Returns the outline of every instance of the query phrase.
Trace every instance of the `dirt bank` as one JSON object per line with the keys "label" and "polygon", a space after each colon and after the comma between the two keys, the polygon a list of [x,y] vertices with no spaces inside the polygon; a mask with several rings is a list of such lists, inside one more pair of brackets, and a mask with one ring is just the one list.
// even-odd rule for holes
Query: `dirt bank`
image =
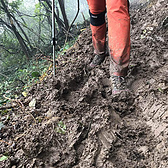
{"label": "dirt bank", "polygon": [[50,76],[42,82],[34,85],[30,90],[27,98],[19,101],[20,106],[1,116],[1,120],[5,126],[0,130],[0,155],[9,156],[7,160],[0,162],[0,167],[9,168],[23,168],[21,167],[31,168],[88,168],[167,168],[168,162],[168,105],[167,101],[168,85],[168,40],[167,36],[168,24],[166,18],[168,9],[166,1],[159,0],[148,4],[145,8],[131,11],[131,39],[132,43],[131,54],[131,61],[129,70],[129,74],[127,78],[131,92],[127,94],[123,93],[117,96],[112,95],[109,79],[109,58],[108,56],[101,66],[89,71],[86,65],[90,62],[93,57],[93,49],[91,37],[91,32],[89,28],[82,32],[78,39],[78,42],[59,59],[55,78]]}

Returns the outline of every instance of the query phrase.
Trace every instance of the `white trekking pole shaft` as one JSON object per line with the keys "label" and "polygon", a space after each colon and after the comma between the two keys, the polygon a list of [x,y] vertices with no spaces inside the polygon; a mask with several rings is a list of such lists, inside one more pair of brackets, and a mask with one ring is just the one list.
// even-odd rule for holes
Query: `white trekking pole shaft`
{"label": "white trekking pole shaft", "polygon": [[55,59],[55,0],[52,0],[52,37],[53,51],[53,74],[55,77],[56,72],[55,74],[55,64],[56,66]]}

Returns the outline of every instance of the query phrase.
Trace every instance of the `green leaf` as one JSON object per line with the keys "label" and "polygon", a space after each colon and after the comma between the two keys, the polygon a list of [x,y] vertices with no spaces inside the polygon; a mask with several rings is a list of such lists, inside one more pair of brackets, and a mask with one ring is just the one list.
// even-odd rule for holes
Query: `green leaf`
{"label": "green leaf", "polygon": [[56,132],[63,134],[67,133],[66,132],[66,126],[61,120],[58,124],[58,127],[55,128]]}
{"label": "green leaf", "polygon": [[162,92],[164,91],[160,88],[157,89],[161,92]]}
{"label": "green leaf", "polygon": [[17,70],[20,72],[23,72],[23,70],[21,69]]}
{"label": "green leaf", "polygon": [[0,159],[0,161],[3,161],[8,159],[8,157],[6,156],[2,156]]}
{"label": "green leaf", "polygon": [[24,91],[23,93],[22,91],[22,95],[25,97],[27,97],[28,93]]}
{"label": "green leaf", "polygon": [[39,72],[32,72],[31,76],[32,74],[32,77],[35,77],[36,78],[41,76]]}

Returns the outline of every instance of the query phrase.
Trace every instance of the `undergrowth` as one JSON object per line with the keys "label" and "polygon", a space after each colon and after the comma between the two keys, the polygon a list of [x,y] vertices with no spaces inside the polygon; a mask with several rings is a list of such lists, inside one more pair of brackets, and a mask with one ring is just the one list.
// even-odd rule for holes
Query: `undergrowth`
{"label": "undergrowth", "polygon": [[[13,73],[8,74],[6,77],[1,77],[0,80],[0,106],[2,106],[9,102],[11,99],[15,99],[20,97],[22,96],[26,96],[26,91],[35,83],[40,81],[46,74],[49,70],[50,66],[51,68],[50,72],[52,69],[51,62],[47,61],[49,60],[33,58],[26,64],[21,67],[22,68],[18,67]],[[61,47],[60,51],[56,53],[56,57],[59,55],[61,55],[69,48],[73,45],[76,39],[66,43],[66,44],[62,49]],[[52,55],[51,58],[52,60]]]}

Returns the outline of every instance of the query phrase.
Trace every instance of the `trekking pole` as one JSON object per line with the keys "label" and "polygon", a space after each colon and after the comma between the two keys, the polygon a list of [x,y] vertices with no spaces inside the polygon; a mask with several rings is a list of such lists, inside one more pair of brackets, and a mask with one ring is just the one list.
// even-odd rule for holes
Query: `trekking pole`
{"label": "trekking pole", "polygon": [[52,36],[53,50],[53,75],[55,76],[56,75],[55,70],[55,64],[56,66],[55,59],[55,0],[52,0]]}

